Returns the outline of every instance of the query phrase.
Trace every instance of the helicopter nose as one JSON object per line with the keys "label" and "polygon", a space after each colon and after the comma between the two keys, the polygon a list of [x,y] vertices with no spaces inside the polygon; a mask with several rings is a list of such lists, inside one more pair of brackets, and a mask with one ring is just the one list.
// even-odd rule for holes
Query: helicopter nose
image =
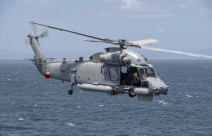
{"label": "helicopter nose", "polygon": [[168,86],[165,87],[155,88],[152,89],[153,94],[157,95],[164,94],[162,95],[167,95],[168,90]]}
{"label": "helicopter nose", "polygon": [[159,78],[150,78],[148,79],[149,83],[149,88],[152,92],[153,94],[158,95],[162,94],[167,95],[168,90],[169,86],[168,86]]}

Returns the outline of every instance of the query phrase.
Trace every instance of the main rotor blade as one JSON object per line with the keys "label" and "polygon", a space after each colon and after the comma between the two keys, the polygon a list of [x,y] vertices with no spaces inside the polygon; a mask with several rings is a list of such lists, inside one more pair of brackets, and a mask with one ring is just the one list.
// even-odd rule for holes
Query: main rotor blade
{"label": "main rotor blade", "polygon": [[141,48],[149,50],[157,51],[171,53],[184,55],[196,57],[204,58],[208,58],[212,59],[212,56],[210,56],[198,54],[191,53],[179,51],[173,50],[163,49],[151,47],[145,46],[141,46]]}
{"label": "main rotor blade", "polygon": [[34,22],[30,22],[30,23],[39,25],[43,26],[54,29],[62,31],[64,31],[76,34],[88,37],[100,40],[104,40],[103,41],[106,39],[102,38],[93,36],[81,33],[73,31],[60,28],[47,25],[41,24]]}
{"label": "main rotor blade", "polygon": [[85,41],[92,42],[96,42],[107,43],[117,45],[121,44],[117,41],[108,39],[104,39],[104,41],[102,40],[96,41],[98,40],[94,40],[82,39]]}
{"label": "main rotor blade", "polygon": [[96,40],[93,40],[83,39],[83,41],[94,42],[105,42],[101,40],[98,41]]}
{"label": "main rotor blade", "polygon": [[128,42],[136,45],[152,44],[159,42],[158,40],[154,39],[144,39],[144,40],[130,41]]}

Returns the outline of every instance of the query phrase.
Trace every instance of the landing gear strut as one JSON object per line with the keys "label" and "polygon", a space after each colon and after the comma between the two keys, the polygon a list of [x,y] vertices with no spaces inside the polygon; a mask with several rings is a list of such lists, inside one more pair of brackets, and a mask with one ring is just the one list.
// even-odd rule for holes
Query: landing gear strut
{"label": "landing gear strut", "polygon": [[69,95],[72,95],[73,94],[73,90],[70,89],[68,92]]}
{"label": "landing gear strut", "polygon": [[71,88],[68,92],[69,95],[72,95],[73,93],[73,84],[71,84]]}

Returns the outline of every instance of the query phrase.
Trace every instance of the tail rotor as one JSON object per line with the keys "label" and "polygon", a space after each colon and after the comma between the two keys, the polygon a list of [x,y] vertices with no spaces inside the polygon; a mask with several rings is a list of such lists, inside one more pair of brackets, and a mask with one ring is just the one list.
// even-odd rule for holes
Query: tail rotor
{"label": "tail rotor", "polygon": [[48,37],[48,34],[49,36],[48,30],[43,31],[40,35],[37,35],[37,28],[35,24],[31,23],[30,22],[34,35],[35,36],[31,35],[31,33],[28,35],[29,39],[28,37],[25,41],[25,44],[28,45],[30,44],[30,37],[33,37],[36,39]]}
{"label": "tail rotor", "polygon": [[38,39],[39,37],[43,38],[48,36],[49,34],[48,35],[48,30],[46,30],[39,35],[37,35],[37,28],[35,24],[33,23],[31,23],[31,27],[32,27],[34,33],[34,37]]}

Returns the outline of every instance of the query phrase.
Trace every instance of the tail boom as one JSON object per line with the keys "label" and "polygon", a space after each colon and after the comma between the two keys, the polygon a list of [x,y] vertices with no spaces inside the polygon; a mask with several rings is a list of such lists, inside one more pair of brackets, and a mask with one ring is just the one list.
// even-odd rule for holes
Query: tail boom
{"label": "tail boom", "polygon": [[46,57],[45,57],[43,52],[39,44],[38,39],[39,37],[35,35],[34,38],[32,35],[28,35],[28,36],[30,40],[30,44],[34,53],[34,59],[31,59],[32,61],[36,66],[39,72],[40,72],[43,76],[46,71],[47,73],[46,69],[46,66],[47,62]]}

